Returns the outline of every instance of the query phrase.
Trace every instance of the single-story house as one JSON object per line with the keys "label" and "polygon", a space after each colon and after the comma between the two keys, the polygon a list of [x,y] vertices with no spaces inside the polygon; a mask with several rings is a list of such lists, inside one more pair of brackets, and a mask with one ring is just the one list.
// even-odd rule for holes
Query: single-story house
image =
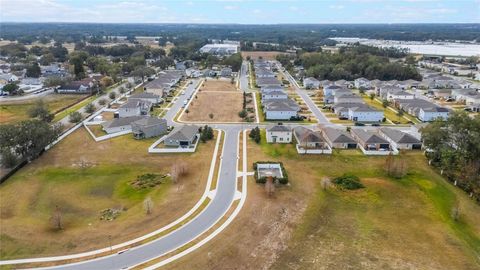
{"label": "single-story house", "polygon": [[353,149],[357,148],[357,142],[352,138],[348,132],[336,128],[328,127],[323,127],[321,130],[323,136],[331,148],[344,149]]}
{"label": "single-story house", "polygon": [[115,133],[123,131],[131,130],[131,123],[141,119],[145,117],[146,116],[129,116],[131,117],[115,118],[109,121],[104,122],[101,124],[104,131],[109,134]]}
{"label": "single-story house", "polygon": [[390,143],[375,132],[366,130],[364,129],[356,128],[351,130],[351,134],[353,138],[357,141],[359,146],[365,150],[368,151],[390,151],[391,148]]}
{"label": "single-story house", "polygon": [[329,149],[329,147],[326,141],[323,137],[320,131],[315,131],[308,128],[299,126],[294,128],[294,135],[297,142],[297,145],[301,147],[303,149]]}
{"label": "single-story house", "polygon": [[197,126],[191,125],[185,125],[180,127],[176,127],[167,137],[164,141],[165,146],[180,147],[184,147],[184,148],[193,146],[196,142],[199,136],[199,129]]}
{"label": "single-story house", "polygon": [[266,131],[266,138],[268,143],[291,143],[292,139],[292,128],[281,124],[280,122],[278,125],[274,125],[267,128]]}
{"label": "single-story house", "polygon": [[379,131],[380,135],[390,142],[393,147],[397,149],[406,149],[410,150],[415,149],[421,149],[422,145],[421,141],[413,136],[407,133],[397,129],[389,128],[380,128]]}
{"label": "single-story house", "polygon": [[158,136],[167,133],[167,122],[165,119],[161,119],[156,117],[145,117],[131,123],[132,132],[135,138],[138,139],[148,138]]}
{"label": "single-story house", "polygon": [[320,86],[320,81],[313,77],[308,77],[303,79],[303,84],[306,89],[318,89]]}

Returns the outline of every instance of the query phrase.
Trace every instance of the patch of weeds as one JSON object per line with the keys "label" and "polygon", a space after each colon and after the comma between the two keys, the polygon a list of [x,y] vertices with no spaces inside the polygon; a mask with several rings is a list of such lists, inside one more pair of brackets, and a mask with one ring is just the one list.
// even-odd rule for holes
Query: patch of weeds
{"label": "patch of weeds", "polygon": [[123,208],[108,208],[101,211],[101,213],[100,220],[111,221],[112,221],[118,217],[124,210]]}
{"label": "patch of weeds", "polygon": [[366,187],[360,182],[360,180],[357,176],[349,174],[345,174],[341,176],[334,179],[333,182],[336,186],[341,188],[342,189],[354,190]]}
{"label": "patch of weeds", "polygon": [[150,173],[146,173],[148,174],[139,175],[135,180],[131,182],[131,184],[135,189],[139,189],[152,188],[163,183],[161,182],[168,176],[166,175],[161,175]]}

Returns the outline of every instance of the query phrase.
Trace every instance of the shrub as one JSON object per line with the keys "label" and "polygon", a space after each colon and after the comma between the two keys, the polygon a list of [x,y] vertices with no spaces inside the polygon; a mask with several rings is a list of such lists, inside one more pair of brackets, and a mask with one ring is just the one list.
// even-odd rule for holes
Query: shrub
{"label": "shrub", "polygon": [[114,92],[110,92],[109,94],[109,98],[113,100],[116,98],[116,93]]}
{"label": "shrub", "polygon": [[69,114],[69,121],[72,123],[77,123],[81,121],[82,119],[82,114],[80,112],[76,111]]}
{"label": "shrub", "polygon": [[360,181],[360,180],[357,176],[348,174],[345,174],[341,176],[334,179],[333,183],[337,186],[343,189],[354,190],[362,188],[364,188],[364,186]]}
{"label": "shrub", "polygon": [[238,113],[239,117],[243,118],[247,117],[248,114],[246,110],[245,109],[243,110]]}
{"label": "shrub", "polygon": [[85,108],[85,112],[90,114],[94,112],[96,109],[95,105],[92,103],[90,103],[86,105]]}
{"label": "shrub", "polygon": [[98,102],[99,104],[103,106],[104,105],[106,104],[106,100],[104,99],[100,99]]}

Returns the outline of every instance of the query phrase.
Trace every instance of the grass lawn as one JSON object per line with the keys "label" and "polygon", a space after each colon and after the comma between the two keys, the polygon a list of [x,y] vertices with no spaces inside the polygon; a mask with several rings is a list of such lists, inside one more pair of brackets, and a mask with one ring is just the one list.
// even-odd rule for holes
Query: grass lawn
{"label": "grass lawn", "polygon": [[[184,214],[195,204],[204,192],[214,146],[215,140],[199,144],[196,153],[186,154],[148,154],[147,149],[155,138],[147,140],[136,140],[129,136],[122,136],[107,141],[95,143],[85,129],[79,129],[42,156],[22,169],[0,186],[0,212],[1,222],[0,239],[2,244],[0,250],[0,259],[7,259],[56,255],[80,252],[108,246],[108,236],[112,237],[112,245],[137,237],[166,225]],[[188,173],[174,185],[167,176],[159,186],[136,190],[131,184],[138,176],[148,173],[163,175],[169,173],[172,165],[180,160],[188,164]],[[64,231],[54,231],[49,220],[56,206],[60,208],[63,219]],[[124,210],[117,219],[110,221],[100,221],[100,212],[108,208],[119,208]],[[143,201],[147,196],[151,197],[154,207],[152,215],[146,215],[143,209]]]}
{"label": "grass lawn", "polygon": [[367,104],[384,112],[384,117],[392,121],[397,121],[401,123],[399,124],[408,124],[409,120],[415,123],[419,123],[419,122],[415,117],[408,115],[404,114],[404,116],[400,117],[393,111],[392,110],[388,108],[384,108],[382,104],[376,100],[371,100],[368,96],[364,95],[363,99]]}
{"label": "grass lawn", "polygon": [[[409,168],[407,176],[401,179],[393,179],[385,175],[383,168],[386,157],[370,157],[359,154],[358,150],[334,151],[334,155],[297,155],[293,145],[267,144],[263,138],[259,146],[248,139],[248,159],[249,171],[253,170],[252,163],[259,160],[282,161],[289,176],[290,186],[278,187],[272,199],[267,196],[262,185],[257,184],[249,177],[247,202],[239,215],[229,227],[203,247],[178,261],[168,265],[165,269],[230,269],[242,264],[242,269],[477,269],[480,265],[479,257],[480,251],[480,206],[471,201],[464,193],[447,182],[429,167],[421,152],[411,152],[398,156],[407,162]],[[332,186],[325,190],[321,187],[321,178],[341,176],[344,172],[358,175],[366,188],[355,191],[341,191]],[[453,205],[459,205],[461,214],[459,221],[453,221],[450,215]]]}
{"label": "grass lawn", "polygon": [[103,136],[108,134],[108,133],[104,131],[102,126],[100,125],[88,125],[87,127],[91,130],[93,134],[97,137]]}
{"label": "grass lawn", "polygon": [[[0,106],[0,124],[12,123],[28,119],[28,110],[34,106],[36,102],[36,99],[28,99],[30,100],[16,101],[2,101],[2,104]],[[50,111],[54,112],[60,109],[75,103],[85,97],[85,95],[66,95],[52,94],[41,99],[47,104]]]}

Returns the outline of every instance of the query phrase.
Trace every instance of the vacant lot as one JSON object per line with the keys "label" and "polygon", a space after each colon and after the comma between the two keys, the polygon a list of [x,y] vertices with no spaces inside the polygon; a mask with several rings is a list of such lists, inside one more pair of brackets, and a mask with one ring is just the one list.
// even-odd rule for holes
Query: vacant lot
{"label": "vacant lot", "polygon": [[180,120],[190,122],[242,122],[242,118],[237,115],[242,110],[243,96],[242,92],[238,91],[233,84],[227,81],[217,80],[209,80],[204,83],[192,101]]}
{"label": "vacant lot", "polygon": [[[0,124],[12,123],[15,122],[28,119],[28,110],[34,106],[38,99],[28,99],[30,100],[14,101],[6,101],[2,100],[0,106]],[[76,103],[80,100],[86,96],[84,95],[49,95],[41,99],[48,105],[49,110],[53,113],[65,107]]]}
{"label": "vacant lot", "polygon": [[[95,143],[84,129],[79,129],[41,157],[22,169],[0,186],[0,215],[1,219],[0,236],[1,245],[0,250],[1,259],[43,256],[79,252],[108,246],[110,236],[113,244],[132,239],[159,228],[182,216],[197,202],[204,190],[214,147],[214,141],[199,145],[196,153],[189,154],[153,155],[147,153],[147,148],[154,140],[135,140],[129,135],[115,138],[107,141]],[[188,173],[175,184],[171,182],[170,177],[161,178],[161,183],[153,187],[137,188],[131,184],[140,176],[148,174],[165,175],[170,172],[172,165],[181,161],[188,165]],[[64,228],[61,232],[54,230],[50,219],[57,206],[60,211]],[[99,220],[103,209],[121,209],[120,215],[113,221]],[[145,197],[151,197],[154,206],[152,215],[146,215],[142,205]]]}
{"label": "vacant lot", "polygon": [[[248,162],[251,170],[252,162],[260,160],[283,161],[292,185],[278,188],[273,198],[267,196],[262,185],[257,184],[249,178],[247,202],[239,215],[229,227],[205,246],[175,263],[169,265],[167,269],[460,269],[477,269],[480,265],[477,257],[480,251],[480,225],[476,221],[480,219],[480,207],[468,199],[466,195],[446,182],[430,168],[420,152],[409,153],[400,157],[408,162],[409,174],[400,180],[390,178],[383,173],[384,157],[367,157],[356,151],[345,151],[329,156],[298,156],[293,145],[267,145],[263,139],[260,146],[248,141]],[[343,191],[331,186],[325,191],[320,184],[323,177],[333,178],[344,173],[353,173],[360,177],[366,188],[355,191]],[[453,221],[450,215],[453,205],[459,205],[461,213],[459,221]]]}
{"label": "vacant lot", "polygon": [[248,55],[252,59],[257,59],[260,57],[267,60],[275,60],[275,57],[280,54],[288,54],[284,52],[272,51],[242,51],[241,53],[243,58],[246,59]]}

